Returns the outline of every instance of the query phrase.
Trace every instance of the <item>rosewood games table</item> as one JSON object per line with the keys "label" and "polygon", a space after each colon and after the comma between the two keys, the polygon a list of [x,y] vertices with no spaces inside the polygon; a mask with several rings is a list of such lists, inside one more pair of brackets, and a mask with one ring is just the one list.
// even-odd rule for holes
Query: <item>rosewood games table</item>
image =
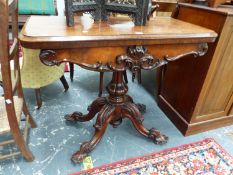
{"label": "rosewood games table", "polygon": [[140,111],[140,107],[134,103],[132,98],[127,95],[128,87],[123,80],[123,72],[126,68],[130,68],[133,72],[141,69],[150,69],[157,68],[168,63],[170,61],[174,61],[187,55],[202,56],[208,51],[208,42],[214,42],[217,36],[215,32],[211,30],[175,19],[171,18],[155,18],[150,20],[146,26],[134,26],[130,19],[126,18],[111,18],[107,21],[94,22],[90,19],[80,17],[75,20],[75,27],[67,27],[65,17],[56,16],[56,17],[33,16],[27,22],[22,31],[20,38],[22,46],[26,48],[37,49],[41,49],[40,58],[43,63],[49,66],[58,65],[62,62],[71,62],[80,65],[81,67],[97,71],[109,71],[113,72],[111,81],[106,88],[109,95],[106,97],[100,97],[93,101],[88,108],[89,112],[85,115],[79,112],[75,112],[65,116],[66,120],[84,122],[93,119],[97,113],[97,119],[94,126],[95,132],[91,140],[82,144],[79,151],[73,154],[72,159],[75,163],[79,163],[91,152],[101,139],[109,123],[115,127],[121,123],[123,118],[127,118],[131,121],[138,132],[150,139],[156,144],[166,143],[168,137],[164,135],[154,128],[148,129],[143,126],[143,117]]}

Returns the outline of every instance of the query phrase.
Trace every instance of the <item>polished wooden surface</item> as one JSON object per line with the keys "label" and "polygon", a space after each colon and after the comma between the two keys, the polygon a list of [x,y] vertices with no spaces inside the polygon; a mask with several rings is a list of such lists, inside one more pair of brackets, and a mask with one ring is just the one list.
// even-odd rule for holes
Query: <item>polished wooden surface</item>
{"label": "polished wooden surface", "polygon": [[139,133],[151,140],[156,144],[167,143],[168,137],[164,135],[154,128],[148,129],[143,126],[143,117],[141,113],[144,110],[143,105],[136,105],[131,97],[127,95],[128,88],[127,84],[123,81],[123,72],[128,68],[134,72],[143,69],[147,70],[160,67],[170,62],[184,57],[190,55],[197,57],[206,54],[208,47],[207,43],[215,41],[217,34],[212,30],[171,18],[161,18],[151,19],[146,26],[133,26],[129,19],[121,18],[112,18],[107,22],[102,22],[90,23],[91,21],[86,18],[78,18],[74,27],[66,27],[65,17],[31,17],[24,28],[20,38],[23,47],[41,49],[40,59],[45,64],[50,66],[59,64],[65,61],[75,63],[85,68],[95,70],[100,72],[107,71],[112,71],[113,73],[111,82],[107,85],[108,96],[98,98],[92,103],[88,109],[89,112],[85,115],[79,112],[75,112],[65,116],[66,120],[82,122],[89,121],[97,115],[96,125],[94,125],[95,131],[94,135],[91,140],[82,144],[79,150],[72,156],[72,160],[76,163],[80,163],[95,147],[102,137],[108,125],[111,124],[114,128],[121,124],[123,118],[128,118]]}
{"label": "polished wooden surface", "polygon": [[[159,104],[168,116],[176,125],[181,131],[185,135],[193,134],[207,130],[228,125],[233,124],[232,112],[229,112],[233,102],[233,58],[232,53],[233,43],[232,39],[233,27],[232,9],[227,11],[228,8],[211,8],[188,4],[181,4],[177,18],[188,22],[212,29],[219,34],[219,37],[215,43],[209,45],[209,51],[206,55],[199,59],[195,59],[191,57],[168,64],[164,76],[159,94]],[[172,85],[176,83],[175,87]]]}
{"label": "polished wooden surface", "polygon": [[[177,39],[181,39],[183,43],[199,42],[201,40],[204,42],[212,42],[216,36],[214,32],[208,29],[191,24],[178,20],[170,18],[159,18],[151,19],[146,26],[134,26],[130,19],[120,18],[122,19],[114,18],[106,22],[96,22],[92,24],[93,21],[89,18],[81,19],[78,17],[74,27],[67,27],[66,24],[65,17],[52,17],[31,16],[26,26],[23,30],[22,35],[20,38],[22,44],[30,48],[47,48],[51,47],[55,49],[58,48],[68,48],[105,46],[109,45],[114,46],[122,46],[135,43],[140,44],[159,44],[161,40],[171,43],[177,43]],[[50,42],[50,45],[43,45],[42,42]],[[92,41],[99,41],[97,43]],[[72,43],[72,41],[77,43]]]}

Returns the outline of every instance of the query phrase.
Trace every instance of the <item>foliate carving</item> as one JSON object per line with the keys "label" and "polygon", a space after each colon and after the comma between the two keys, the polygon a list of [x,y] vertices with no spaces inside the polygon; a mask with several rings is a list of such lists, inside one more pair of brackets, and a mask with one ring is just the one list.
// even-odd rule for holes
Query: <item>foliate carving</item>
{"label": "foliate carving", "polygon": [[[147,51],[144,46],[130,46],[127,51],[127,55],[122,55],[117,57],[117,64],[121,66],[122,67],[127,67],[132,70],[133,73],[137,72],[140,69],[144,69],[146,70],[156,68],[168,63],[166,59],[162,60],[162,59],[155,58],[151,55],[147,53]],[[109,66],[112,69],[118,69],[116,68]]]}
{"label": "foliate carving", "polygon": [[118,65],[117,67],[113,67],[109,62],[107,66],[111,70],[118,71],[122,71],[126,68],[128,68],[132,70],[133,74],[134,74],[140,69],[148,70],[151,69],[157,68],[166,64],[171,61],[174,61],[181,58],[190,55],[194,55],[192,56],[197,57],[202,56],[206,54],[208,50],[208,46],[207,43],[200,43],[197,50],[192,51],[182,54],[176,56],[172,56],[166,55],[164,57],[158,58],[154,57],[148,53],[147,52],[146,48],[143,46],[130,46],[127,51],[127,55],[121,55],[117,57],[116,61]]}
{"label": "foliate carving", "polygon": [[41,62],[47,66],[61,65],[59,64],[62,63],[55,60],[57,57],[57,55],[55,51],[53,50],[41,50],[39,57],[40,57]]}

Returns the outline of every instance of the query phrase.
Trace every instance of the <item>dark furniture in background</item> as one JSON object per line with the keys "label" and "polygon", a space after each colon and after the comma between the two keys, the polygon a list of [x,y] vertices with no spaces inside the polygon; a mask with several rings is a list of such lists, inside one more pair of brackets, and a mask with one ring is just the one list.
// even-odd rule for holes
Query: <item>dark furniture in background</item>
{"label": "dark furniture in background", "polygon": [[216,42],[209,45],[209,50],[207,54],[200,58],[194,58],[190,56],[167,65],[161,73],[161,82],[158,94],[158,104],[169,118],[184,135],[189,135],[216,128],[233,124],[233,26],[233,8],[231,7],[221,6],[217,8],[212,8],[189,4],[180,4],[179,7],[177,18],[178,19],[214,30],[219,36]]}

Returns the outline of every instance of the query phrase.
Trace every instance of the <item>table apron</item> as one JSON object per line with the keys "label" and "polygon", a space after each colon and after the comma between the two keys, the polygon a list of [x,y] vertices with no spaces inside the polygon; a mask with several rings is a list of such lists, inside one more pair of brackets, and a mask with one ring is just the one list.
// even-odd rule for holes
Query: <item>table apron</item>
{"label": "table apron", "polygon": [[[123,70],[127,67],[131,66],[136,63],[139,68],[146,69],[150,69],[155,68],[172,61],[179,59],[188,55],[201,56],[205,54],[208,49],[208,45],[205,43],[198,43],[184,44],[180,44],[170,44],[162,45],[164,44],[155,45],[133,46],[111,47],[79,48],[73,49],[51,49],[41,50],[40,57],[41,61],[45,64],[49,66],[58,65],[63,62],[70,62],[81,66],[87,69],[98,71],[108,71]],[[153,63],[150,64],[147,59],[153,59]],[[154,65],[156,62],[157,66]]]}

